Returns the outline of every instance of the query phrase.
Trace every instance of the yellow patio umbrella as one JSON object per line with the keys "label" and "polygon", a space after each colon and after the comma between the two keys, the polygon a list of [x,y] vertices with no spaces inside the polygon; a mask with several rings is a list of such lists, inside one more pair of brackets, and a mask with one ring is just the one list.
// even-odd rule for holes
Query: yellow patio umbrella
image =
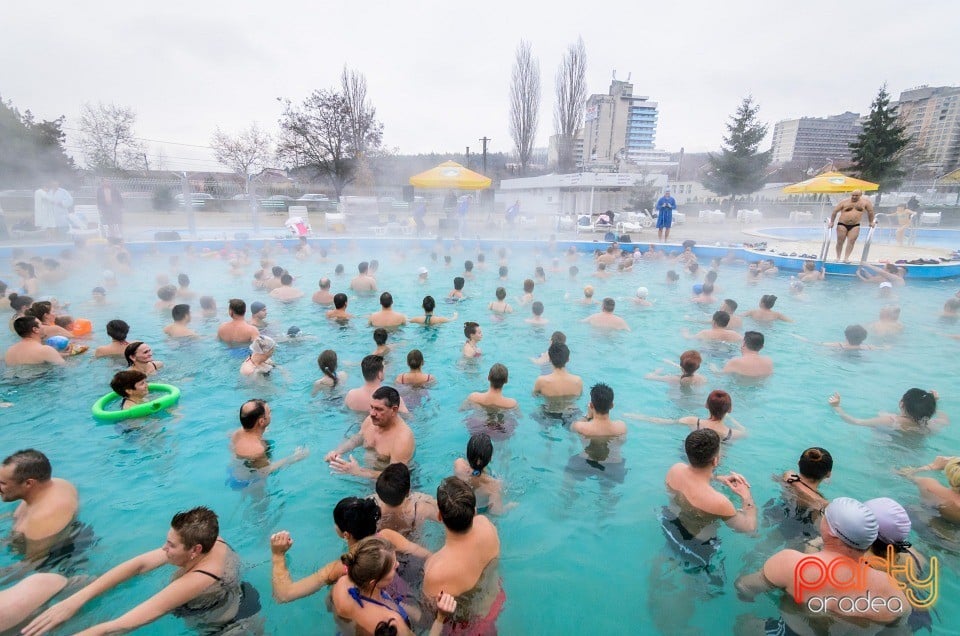
{"label": "yellow patio umbrella", "polygon": [[878,184],[850,177],[838,172],[827,172],[806,180],[784,187],[783,192],[788,194],[841,193],[851,192],[855,190],[868,191],[875,191],[879,188]]}
{"label": "yellow patio umbrella", "polygon": [[454,161],[447,161],[431,169],[411,177],[408,182],[417,188],[434,189],[479,190],[491,187],[491,179],[468,169]]}

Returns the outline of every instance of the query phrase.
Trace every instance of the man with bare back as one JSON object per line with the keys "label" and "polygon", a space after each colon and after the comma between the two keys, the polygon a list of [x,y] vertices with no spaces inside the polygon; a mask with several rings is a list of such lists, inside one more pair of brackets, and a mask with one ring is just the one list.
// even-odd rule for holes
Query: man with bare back
{"label": "man with bare back", "polygon": [[871,228],[876,226],[874,207],[871,201],[863,196],[862,190],[851,191],[850,197],[840,202],[832,212],[828,227],[833,228],[835,220],[837,228],[836,255],[840,261],[845,241],[846,243],[846,251],[843,257],[844,262],[849,262],[854,245],[859,235],[863,212],[867,212],[869,224]]}

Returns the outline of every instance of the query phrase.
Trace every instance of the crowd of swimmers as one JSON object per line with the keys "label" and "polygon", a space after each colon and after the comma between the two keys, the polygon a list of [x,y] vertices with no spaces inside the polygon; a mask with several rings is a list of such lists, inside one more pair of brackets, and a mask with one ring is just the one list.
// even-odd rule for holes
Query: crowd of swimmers
{"label": "crowd of swimmers", "polygon": [[[435,329],[459,317],[436,315],[436,299],[424,295],[421,316],[408,317],[395,309],[391,293],[379,293],[379,310],[361,319],[370,327],[374,350],[359,363],[363,383],[344,394],[344,409],[366,414],[358,431],[323,456],[333,471],[369,480],[369,488],[337,503],[331,515],[346,551],[310,575],[295,581],[286,563],[295,539],[282,529],[270,537],[273,597],[285,604],[327,589],[338,629],[347,634],[494,633],[505,598],[497,568],[501,541],[491,517],[506,514],[513,506],[502,481],[489,473],[496,430],[474,430],[464,451],[432,494],[411,491],[411,468],[417,437],[404,418],[408,408],[397,389],[384,383],[384,359],[394,347],[388,340],[398,327],[411,323]],[[758,509],[748,479],[738,472],[718,475],[724,446],[745,439],[749,430],[733,417],[733,397],[725,390],[710,390],[705,402],[707,416],[670,419],[628,412],[624,418],[690,428],[683,443],[687,461],[674,464],[665,475],[668,502],[658,517],[668,544],[687,571],[704,572],[711,585],[726,586],[715,559],[720,522],[737,532],[754,534],[763,520],[781,529],[784,548],[733,584],[744,601],[774,589],[798,599],[797,567],[811,557],[827,568],[833,559],[892,555],[922,575],[930,560],[909,545],[912,521],[901,504],[883,496],[863,502],[844,496],[828,498],[820,490],[834,470],[832,455],[822,446],[803,450],[795,470],[781,475],[782,499]],[[231,634],[263,629],[258,590],[243,580],[239,557],[221,533],[217,513],[203,506],[174,514],[162,547],[129,559],[96,577],[67,577],[60,565],[76,543],[80,497],[74,485],[57,476],[43,451],[29,448],[9,454],[0,465],[0,497],[14,503],[12,534],[30,568],[0,592],[0,632],[18,626],[28,636],[46,633],[66,623],[90,601],[130,579],[166,565],[174,567],[170,583],[147,600],[80,634],[125,633],[171,613],[191,627]],[[736,259],[718,259],[701,269],[690,244],[672,256],[663,249],[629,250],[614,244],[592,256],[594,277],[632,273],[636,261],[674,259],[665,284],[677,285],[677,268],[700,281],[690,302],[713,308],[709,327],[683,336],[698,342],[730,343],[740,351],[715,372],[754,381],[774,374],[774,361],[761,353],[766,340],[760,330],[743,330],[744,318],[760,326],[794,320],[775,309],[776,295],[761,295],[757,307],[738,314],[736,300],[717,298],[719,267]],[[546,416],[559,418],[582,442],[583,451],[569,461],[568,472],[622,483],[627,423],[613,417],[614,389],[599,380],[589,387],[586,413],[577,413],[574,403],[584,394],[584,380],[566,370],[572,352],[563,331],[554,331],[546,351],[533,362],[546,367],[531,388]],[[0,308],[12,312],[10,327],[20,340],[6,350],[6,366],[61,365],[80,348],[57,347],[56,337],[79,341],[55,299],[40,299],[39,265],[51,281],[61,280],[61,263],[52,259],[14,261],[20,291],[8,294]],[[912,607],[903,590],[885,573],[873,568],[864,576],[863,591],[884,602],[882,612],[826,604],[822,615],[812,616],[794,603],[783,603],[782,617],[761,622],[757,629],[769,634],[826,633],[837,623],[874,627],[929,624],[929,613]],[[148,378],[164,370],[148,342],[130,339],[130,326],[119,317],[104,325],[109,340],[92,354],[125,362],[109,383],[123,411],[149,399]],[[274,460],[264,436],[272,416],[268,402],[254,398],[241,404],[229,447],[246,472],[233,480],[240,488],[309,456],[306,447]],[[226,302],[227,321],[216,328],[219,341],[249,349],[237,373],[265,379],[279,366],[271,359],[282,337],[266,335],[267,304],[234,298]],[[902,395],[897,410],[862,419],[846,413],[836,392],[826,402],[849,424],[914,432],[933,432],[948,423],[935,392],[913,387]],[[927,465],[899,470],[949,523],[960,524],[960,457],[938,456]],[[156,308],[172,316],[163,333],[170,338],[198,338],[190,323],[190,278],[180,273],[176,285],[158,279]],[[534,294],[548,273],[541,265],[525,280],[514,310],[503,283],[486,309],[499,319],[528,306],[532,324],[546,325],[545,306]],[[265,253],[252,281],[275,302],[294,302],[306,297],[293,276]],[[504,395],[510,371],[497,361],[489,366],[488,390],[469,393],[463,405],[490,413],[517,409],[517,399]],[[600,305],[583,322],[599,331],[631,331],[614,298],[593,299],[594,285],[586,285],[580,305]],[[685,387],[707,385],[699,350],[681,352],[676,373],[651,372],[645,378]],[[309,300],[327,309],[326,318],[341,323],[357,318],[348,312],[349,296],[325,276]],[[439,376],[425,371],[423,352],[413,347],[393,384],[403,387],[433,386]],[[335,351],[325,348],[316,359],[320,375],[312,394],[339,389],[347,380]],[[469,283],[487,268],[482,252],[457,275],[446,298],[454,303],[469,293]],[[354,294],[378,294],[377,261],[364,261],[346,287]],[[463,321],[462,358],[475,361],[484,357],[482,324]],[[898,334],[899,307],[887,305],[873,331],[889,338]],[[229,261],[231,272],[242,274],[250,259],[245,249],[205,255]],[[551,275],[562,274],[561,257],[570,263],[565,273],[576,280],[582,260],[575,250],[552,259]],[[867,329],[852,324],[841,343],[822,343],[844,349],[862,349]],[[420,545],[424,523],[439,522],[445,534],[441,546]],[[862,278],[891,290],[896,273],[877,268]],[[626,302],[635,312],[653,309],[647,286]],[[772,263],[749,267],[748,283],[778,275]],[[130,266],[130,255],[119,245],[108,255],[113,270]],[[294,258],[326,261],[326,249],[316,255],[301,241]],[[960,318],[960,300],[948,300],[943,319]],[[506,250],[499,250],[497,276],[508,280]],[[217,315],[214,298],[198,298],[205,316]],[[818,593],[839,598],[844,590],[828,582]],[[813,284],[822,277],[806,267],[798,282]],[[916,474],[942,471],[948,485]],[[426,285],[430,271],[421,266],[416,281]],[[102,302],[106,288],[93,289],[94,302]],[[285,339],[303,337],[297,327],[289,328]]]}

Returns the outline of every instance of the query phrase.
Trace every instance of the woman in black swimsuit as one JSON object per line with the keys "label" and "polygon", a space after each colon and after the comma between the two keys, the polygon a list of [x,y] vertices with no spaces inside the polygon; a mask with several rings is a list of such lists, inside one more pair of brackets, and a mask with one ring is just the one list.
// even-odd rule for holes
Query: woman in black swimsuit
{"label": "woman in black swimsuit", "polygon": [[219,536],[219,523],[216,514],[205,506],[174,515],[163,547],[144,553],[113,568],[76,593],[50,608],[29,624],[24,633],[33,636],[45,633],[66,621],[89,601],[130,579],[168,564],[177,568],[170,583],[160,592],[118,618],[89,628],[79,633],[86,636],[133,631],[169,613],[186,618],[192,627],[221,628],[235,621],[251,617],[259,611],[259,597],[253,588],[240,582],[239,557]]}
{"label": "woman in black swimsuit", "polygon": [[130,369],[139,371],[143,373],[148,377],[154,374],[163,367],[163,363],[158,361],[154,361],[151,347],[142,341],[136,341],[129,344],[124,351],[124,356]]}
{"label": "woman in black swimsuit", "polygon": [[[719,435],[722,442],[727,442],[745,436],[747,432],[746,428],[731,417],[727,417],[732,410],[732,399],[726,391],[714,390],[707,396],[706,407],[710,414],[709,418],[703,419],[692,416],[688,416],[677,419],[660,418],[638,414],[626,413],[623,417],[661,424],[681,424],[689,426],[693,430],[704,428],[713,430]],[[728,427],[727,422],[733,425]]]}

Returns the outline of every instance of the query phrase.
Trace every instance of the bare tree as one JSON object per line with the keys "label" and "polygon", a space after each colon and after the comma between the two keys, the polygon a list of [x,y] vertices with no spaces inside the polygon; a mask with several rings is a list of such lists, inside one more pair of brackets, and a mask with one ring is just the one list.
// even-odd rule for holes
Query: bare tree
{"label": "bare tree", "polygon": [[210,141],[210,145],[213,149],[217,161],[245,180],[245,192],[249,193],[249,177],[263,169],[270,156],[272,140],[270,135],[259,127],[257,123],[252,123],[248,128],[233,136],[226,134],[217,127]]}
{"label": "bare tree", "polygon": [[522,40],[517,48],[512,73],[511,89],[510,132],[514,143],[521,174],[525,174],[529,164],[537,132],[541,94],[539,61],[533,57],[530,43]]}
{"label": "bare tree", "polygon": [[376,120],[376,110],[370,103],[367,97],[367,83],[364,75],[358,71],[349,69],[345,66],[341,76],[341,91],[345,101],[348,112],[350,133],[350,146],[355,157],[359,159],[363,157],[370,151],[379,148],[382,142],[383,125]]}
{"label": "bare tree", "polygon": [[582,37],[578,37],[577,42],[569,46],[556,73],[556,103],[554,109],[554,128],[558,143],[558,172],[569,173],[576,169],[576,160],[574,156],[575,138],[582,125],[587,96],[586,75],[586,51]]}
{"label": "bare tree", "polygon": [[312,169],[319,177],[328,178],[338,197],[342,194],[343,188],[354,179],[355,160],[351,142],[352,135],[348,105],[344,96],[335,90],[318,89],[305,99],[302,105],[295,106],[288,99],[285,104],[285,110],[280,120],[281,135],[278,143],[277,156],[292,167]]}
{"label": "bare tree", "polygon": [[88,168],[102,172],[114,172],[145,167],[145,147],[135,136],[134,129],[136,114],[133,108],[97,102],[97,104],[86,103],[81,106],[78,127],[81,133],[79,143]]}

